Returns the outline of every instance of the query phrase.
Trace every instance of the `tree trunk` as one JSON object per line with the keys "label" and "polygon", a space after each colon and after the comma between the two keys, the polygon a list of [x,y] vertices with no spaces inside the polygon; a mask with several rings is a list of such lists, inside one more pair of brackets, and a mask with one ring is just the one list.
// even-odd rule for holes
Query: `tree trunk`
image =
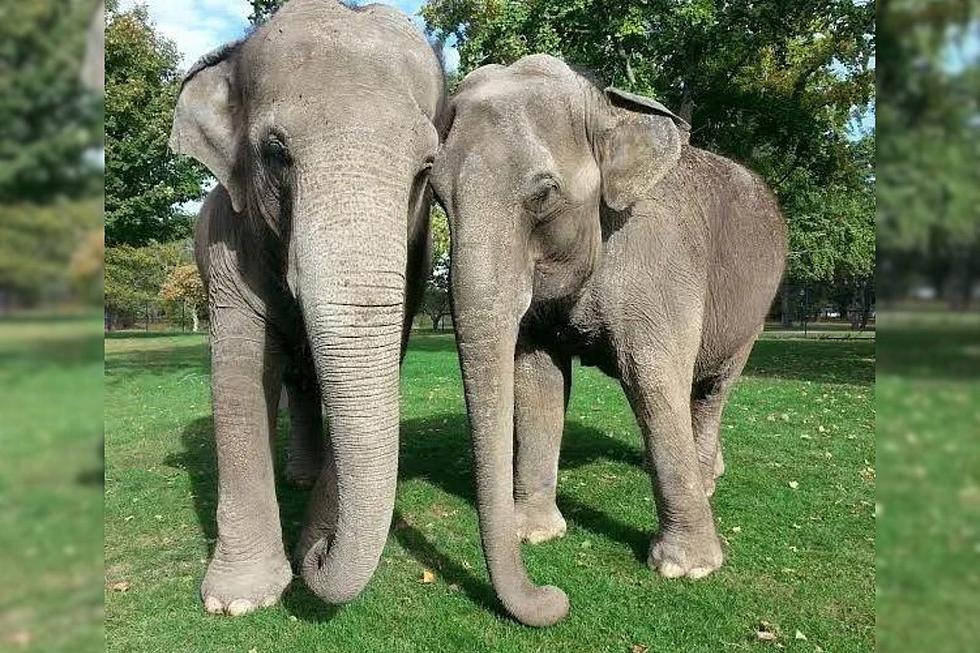
{"label": "tree trunk", "polygon": [[792,322],[790,312],[791,301],[790,300],[790,285],[788,281],[784,281],[781,292],[781,325],[785,328],[789,328],[792,326]]}

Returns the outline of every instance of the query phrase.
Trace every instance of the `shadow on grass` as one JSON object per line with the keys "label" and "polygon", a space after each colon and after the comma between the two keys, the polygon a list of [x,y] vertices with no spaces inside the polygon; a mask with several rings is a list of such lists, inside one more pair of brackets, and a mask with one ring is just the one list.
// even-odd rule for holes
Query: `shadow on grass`
{"label": "shadow on grass", "polygon": [[189,331],[158,331],[124,330],[122,331],[113,331],[105,332],[104,336],[106,340],[129,339],[145,339],[168,338],[187,336],[194,336],[198,337],[207,335],[205,331],[199,331],[196,333]]}
{"label": "shadow on grass", "polygon": [[778,378],[826,383],[872,385],[875,379],[875,342],[871,340],[800,340],[760,339],[755,344],[742,375],[754,377]]}
{"label": "shadow on grass", "polygon": [[55,366],[63,369],[92,364],[103,358],[102,339],[96,335],[81,335],[67,334],[59,337],[38,338],[37,340],[24,339],[11,343],[0,343],[0,369],[17,368],[29,368],[33,370],[46,366]]}
{"label": "shadow on grass", "polygon": [[[422,479],[474,506],[474,486],[467,420],[463,412],[449,412],[405,419],[401,425],[400,456],[400,480]],[[772,341],[758,342],[746,370],[747,376],[801,379],[822,382],[869,384],[874,381],[874,343],[865,341]],[[212,420],[208,416],[188,424],[182,434],[182,451],[167,458],[166,464],[185,470],[192,484],[195,508],[202,532],[212,548],[216,538],[217,477]],[[493,591],[482,575],[466,569],[460,561],[447,554],[422,531],[410,525],[396,512],[392,534],[405,550],[427,568],[434,569],[449,582],[458,585],[467,597],[477,605],[503,614]],[[575,420],[567,420],[559,467],[571,470],[601,459],[639,466],[643,465],[639,441],[633,447]],[[645,562],[650,534],[561,492],[557,501],[566,518],[586,530],[610,538],[628,547],[640,562]],[[203,342],[158,351],[149,350],[119,353],[110,359],[111,372],[134,374],[152,370],[196,369],[206,373],[207,364]],[[291,553],[301,529],[309,492],[288,486],[284,480],[285,436],[277,439],[277,489],[286,550]],[[287,594],[283,602],[290,614],[311,622],[328,621],[338,610],[323,603],[299,582]],[[414,334],[410,345],[413,351],[451,353],[456,349],[452,335]],[[280,418],[279,434],[285,433],[285,417]]]}
{"label": "shadow on grass", "polygon": [[411,333],[408,347],[411,351],[434,352],[456,352],[456,346],[455,337],[452,332],[441,332],[421,331]]}
{"label": "shadow on grass", "polygon": [[151,374],[164,375],[180,371],[191,371],[196,370],[203,374],[210,373],[210,362],[205,342],[193,342],[160,349],[113,353],[106,355],[107,367],[111,377],[122,381],[126,376]]}
{"label": "shadow on grass", "polygon": [[[444,491],[475,505],[472,466],[466,415],[459,413],[446,413],[402,421],[399,481],[422,478]],[[212,420],[206,416],[189,424],[182,433],[182,451],[165,458],[165,464],[182,470],[188,475],[193,489],[194,507],[211,556],[217,536],[216,514],[217,502],[217,469]],[[419,529],[412,526],[396,509],[391,533],[404,549],[425,567],[435,570],[449,583],[456,584],[474,604],[502,615],[503,611],[490,585],[443,551]],[[573,469],[601,459],[640,465],[642,460],[639,448],[630,447],[591,428],[571,420],[566,425],[560,465],[564,469]],[[559,494],[558,503],[567,518],[585,529],[621,542],[632,550],[640,561],[645,560],[649,534],[614,518],[567,495]],[[310,492],[285,483],[285,420],[280,419],[277,443],[277,492],[286,551],[290,553],[298,540]],[[303,620],[318,623],[331,619],[339,608],[325,604],[299,581],[283,597],[283,603],[289,613]]]}
{"label": "shadow on grass", "polygon": [[897,324],[884,330],[879,336],[879,373],[917,379],[973,381],[980,379],[980,343],[978,339],[978,329],[972,325],[941,321],[941,315],[934,324]]}

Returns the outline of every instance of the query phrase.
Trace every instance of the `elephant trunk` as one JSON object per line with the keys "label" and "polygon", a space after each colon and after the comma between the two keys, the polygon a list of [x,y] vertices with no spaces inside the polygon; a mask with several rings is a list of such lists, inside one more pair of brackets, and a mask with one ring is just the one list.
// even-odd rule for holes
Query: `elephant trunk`
{"label": "elephant trunk", "polygon": [[492,584],[506,611],[523,624],[541,627],[552,625],[565,617],[568,611],[568,598],[558,587],[534,585],[528,577],[520,555],[515,516],[513,460],[514,378],[514,358],[518,327],[530,300],[530,275],[520,273],[519,266],[500,252],[518,252],[516,247],[494,243],[494,239],[507,239],[507,235],[480,228],[480,233],[454,232],[452,264],[453,311],[474,451],[480,532]]}
{"label": "elephant trunk", "polygon": [[401,158],[394,152],[379,152],[375,157],[345,156],[335,148],[328,153],[333,160],[362,162],[357,169],[314,174],[304,183],[294,211],[289,264],[290,283],[302,310],[330,433],[328,459],[313,497],[336,505],[313,507],[310,514],[322,522],[306,525],[314,539],[302,554],[301,574],[312,591],[328,603],[345,603],[357,597],[373,575],[385,545],[394,507],[397,471],[399,415],[399,367],[405,291],[406,243],[406,212],[409,181],[394,173]]}

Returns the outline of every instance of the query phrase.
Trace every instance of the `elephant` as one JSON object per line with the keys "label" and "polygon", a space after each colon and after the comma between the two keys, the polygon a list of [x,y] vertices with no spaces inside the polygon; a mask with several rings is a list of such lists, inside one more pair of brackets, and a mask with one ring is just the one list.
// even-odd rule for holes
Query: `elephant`
{"label": "elephant", "polygon": [[300,574],[314,593],[331,604],[352,601],[366,585],[378,564],[392,518],[397,474],[400,362],[430,261],[428,173],[439,143],[438,121],[445,103],[445,76],[438,55],[405,14],[376,4],[354,9],[332,0],[292,0],[253,33],[208,55],[190,69],[179,92],[170,141],[172,151],[196,158],[219,182],[203,204],[195,235],[199,268],[206,283],[210,317],[213,410],[218,470],[217,541],[200,589],[207,612],[239,615],[276,602],[294,576],[285,553],[275,489],[271,444],[281,386],[288,392],[293,435],[289,452],[298,454],[300,467],[321,461],[295,558]]}
{"label": "elephant", "polygon": [[701,578],[719,567],[724,559],[708,498],[723,467],[718,434],[723,405],[761,329],[783,273],[787,251],[787,230],[774,197],[760,178],[732,161],[689,145],[689,124],[655,100],[598,84],[592,76],[548,55],[530,55],[508,66],[486,65],[468,74],[448,103],[447,133],[429,178],[450,219],[453,315],[473,444],[480,532],[492,584],[505,609],[522,624],[548,626],[567,616],[568,598],[560,588],[532,584],[520,557],[519,540],[539,541],[563,534],[566,525],[555,501],[560,441],[570,389],[572,356],[620,381],[642,433],[660,523],[649,550],[648,565],[665,577]]}

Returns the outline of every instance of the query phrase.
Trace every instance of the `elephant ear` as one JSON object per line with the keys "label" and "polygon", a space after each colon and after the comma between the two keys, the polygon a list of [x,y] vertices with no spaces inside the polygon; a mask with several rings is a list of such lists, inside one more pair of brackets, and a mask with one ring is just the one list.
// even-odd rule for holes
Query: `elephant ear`
{"label": "elephant ear", "polygon": [[236,212],[242,211],[244,204],[244,189],[235,172],[237,142],[235,126],[240,102],[234,89],[234,54],[241,43],[235,42],[206,55],[192,67],[184,79],[177,101],[169,144],[172,151],[193,157],[205,166],[226,189]]}
{"label": "elephant ear", "polygon": [[597,146],[597,157],[601,173],[603,201],[614,210],[622,212],[637,200],[642,190],[647,189],[666,175],[679,161],[682,145],[687,143],[690,127],[688,123],[655,100],[610,87],[603,91],[608,102],[611,118],[599,135]]}

